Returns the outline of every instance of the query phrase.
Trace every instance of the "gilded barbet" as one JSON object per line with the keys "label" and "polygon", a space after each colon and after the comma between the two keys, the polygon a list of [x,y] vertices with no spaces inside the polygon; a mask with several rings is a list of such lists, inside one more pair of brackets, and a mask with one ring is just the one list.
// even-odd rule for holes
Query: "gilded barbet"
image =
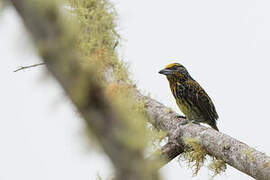
{"label": "gilded barbet", "polygon": [[216,130],[219,131],[216,125],[216,120],[218,119],[218,115],[215,108],[214,104],[210,98],[204,90],[190,75],[184,66],[178,63],[170,64],[160,71],[158,72],[166,76],[169,82],[170,88],[173,95],[179,108],[189,121],[199,124],[200,123],[205,123],[209,125]]}

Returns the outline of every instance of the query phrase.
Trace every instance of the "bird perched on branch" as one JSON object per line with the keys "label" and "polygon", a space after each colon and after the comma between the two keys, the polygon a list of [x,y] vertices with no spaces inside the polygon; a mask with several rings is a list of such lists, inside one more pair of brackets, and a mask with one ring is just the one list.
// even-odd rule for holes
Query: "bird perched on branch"
{"label": "bird perched on branch", "polygon": [[182,112],[188,120],[194,123],[206,123],[216,130],[219,131],[216,125],[216,120],[218,119],[218,115],[216,111],[215,107],[211,99],[203,89],[190,75],[184,66],[178,63],[170,64],[160,71],[158,72],[161,74],[165,74],[169,82],[171,91],[175,99],[178,106]]}

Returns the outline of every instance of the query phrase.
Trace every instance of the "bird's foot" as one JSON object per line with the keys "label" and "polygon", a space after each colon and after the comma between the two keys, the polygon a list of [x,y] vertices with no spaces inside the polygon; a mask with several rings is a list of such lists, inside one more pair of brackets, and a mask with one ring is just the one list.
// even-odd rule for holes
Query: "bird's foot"
{"label": "bird's foot", "polygon": [[180,123],[180,125],[184,125],[188,123],[189,121],[186,117],[181,115],[177,115],[176,117],[175,115],[175,118],[180,119],[184,119],[184,121]]}

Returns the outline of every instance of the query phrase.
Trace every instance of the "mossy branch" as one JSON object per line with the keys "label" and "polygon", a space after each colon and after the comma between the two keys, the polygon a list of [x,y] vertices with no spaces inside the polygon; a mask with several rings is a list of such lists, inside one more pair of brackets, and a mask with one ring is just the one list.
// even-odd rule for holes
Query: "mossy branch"
{"label": "mossy branch", "polygon": [[[149,97],[137,92],[135,96],[139,99],[144,99],[145,103],[145,107],[149,116],[150,116],[152,120],[151,123],[158,129],[163,130],[168,132],[169,136],[169,143],[171,142],[173,144],[172,149],[167,150],[162,153],[169,152],[168,157],[174,158],[177,153],[184,152],[185,140],[187,138],[195,138],[202,148],[206,150],[207,154],[214,156],[217,160],[221,160],[225,162],[231,166],[248,175],[256,179],[261,180],[270,180],[270,157],[264,153],[260,152],[244,143],[239,141],[238,140],[227,135],[209,128],[195,124],[180,125],[186,119],[177,118],[178,114],[172,111],[164,105]],[[222,163],[218,162],[221,164],[220,169],[223,169]],[[171,153],[174,156],[170,156]]]}
{"label": "mossy branch", "polygon": [[[60,9],[64,5],[52,0],[45,1],[41,0],[12,0],[11,2],[23,20],[26,27],[32,35],[36,47],[44,61],[48,70],[63,88],[67,96],[72,102],[84,120],[88,128],[94,134],[114,165],[116,173],[116,179],[123,180],[146,180],[144,179],[154,180],[159,179],[156,166],[149,161],[144,159],[143,152],[146,144],[143,140],[147,139],[145,132],[142,127],[143,118],[139,114],[132,116],[133,112],[131,110],[132,102],[124,98],[118,98],[118,96],[107,96],[103,84],[100,80],[99,73],[99,66],[93,62],[87,66],[81,66],[85,57],[82,53],[82,48],[78,48],[78,43],[80,40],[76,38],[76,25],[69,21]],[[107,57],[106,53],[112,54],[115,43],[112,38],[103,38],[103,34],[110,30],[111,26],[100,26],[96,24],[98,31],[93,32],[96,36],[92,36],[92,43],[98,45],[87,44],[91,46],[89,56],[97,61],[105,59]],[[83,1],[76,1],[77,5],[86,5],[85,13],[92,13],[92,18],[97,17],[102,18],[104,13],[107,18],[111,17],[107,12],[109,11],[106,1],[93,0],[84,2],[89,4],[79,4]],[[131,116],[139,122],[130,121]],[[139,134],[140,141],[134,141]],[[96,23],[102,22],[99,18]],[[111,23],[111,20],[104,19]],[[114,98],[111,102],[109,98]],[[88,29],[92,31],[95,29]]]}

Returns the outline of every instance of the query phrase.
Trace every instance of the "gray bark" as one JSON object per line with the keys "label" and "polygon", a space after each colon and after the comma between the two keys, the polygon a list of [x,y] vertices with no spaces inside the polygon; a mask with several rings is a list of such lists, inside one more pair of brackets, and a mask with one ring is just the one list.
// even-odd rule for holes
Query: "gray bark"
{"label": "gray bark", "polygon": [[260,152],[244,143],[237,140],[227,135],[209,128],[195,124],[180,125],[185,119],[177,118],[178,114],[172,111],[168,108],[162,104],[151,98],[147,96],[142,95],[138,90],[135,97],[140,100],[144,99],[146,104],[145,106],[148,114],[153,121],[151,123],[158,129],[167,131],[169,135],[169,140],[168,144],[163,147],[165,150],[162,149],[163,156],[165,156],[172,159],[182,152],[183,152],[184,143],[184,139],[188,137],[197,139],[199,144],[206,150],[208,154],[224,161],[231,166],[256,179],[261,180],[270,180],[270,157],[264,153]]}

